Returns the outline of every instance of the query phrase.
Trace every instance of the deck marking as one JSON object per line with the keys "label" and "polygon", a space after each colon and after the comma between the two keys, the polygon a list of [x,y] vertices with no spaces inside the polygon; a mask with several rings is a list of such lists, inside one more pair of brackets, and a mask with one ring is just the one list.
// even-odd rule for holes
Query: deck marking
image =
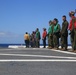
{"label": "deck marking", "polygon": [[2,59],[1,61],[0,59],[0,63],[3,62],[76,62],[76,60],[63,60],[51,59],[53,60],[48,59],[44,60],[46,59]]}
{"label": "deck marking", "polygon": [[60,58],[65,59],[63,58],[70,59],[76,59],[76,57],[71,57],[59,56],[51,56],[41,55],[37,55],[25,54],[6,54],[0,53],[0,56],[14,56],[27,57],[38,57],[51,58]]}

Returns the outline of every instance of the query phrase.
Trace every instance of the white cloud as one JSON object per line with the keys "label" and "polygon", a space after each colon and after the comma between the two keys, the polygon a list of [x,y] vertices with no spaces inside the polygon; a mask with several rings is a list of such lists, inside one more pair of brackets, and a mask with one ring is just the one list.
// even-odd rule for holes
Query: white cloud
{"label": "white cloud", "polygon": [[22,34],[17,34],[10,32],[0,32],[0,43],[24,43],[24,35]]}
{"label": "white cloud", "polygon": [[2,36],[6,34],[4,32],[0,32],[0,36]]}
{"label": "white cloud", "polygon": [[0,37],[19,37],[19,35],[14,33],[8,32],[0,32]]}

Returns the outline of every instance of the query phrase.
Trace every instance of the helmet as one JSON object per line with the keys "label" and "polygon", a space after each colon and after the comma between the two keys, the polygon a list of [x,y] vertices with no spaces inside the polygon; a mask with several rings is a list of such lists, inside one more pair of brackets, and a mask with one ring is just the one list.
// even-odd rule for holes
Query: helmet
{"label": "helmet", "polygon": [[76,12],[73,11],[69,12],[69,15],[75,15],[75,13]]}
{"label": "helmet", "polygon": [[50,20],[49,23],[52,23],[52,20]]}

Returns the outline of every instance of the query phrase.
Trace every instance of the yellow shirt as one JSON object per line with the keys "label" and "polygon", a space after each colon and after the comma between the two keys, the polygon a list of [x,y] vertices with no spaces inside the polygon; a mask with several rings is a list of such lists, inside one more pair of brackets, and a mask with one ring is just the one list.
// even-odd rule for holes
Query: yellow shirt
{"label": "yellow shirt", "polygon": [[29,35],[27,34],[25,34],[24,37],[25,40],[29,40]]}

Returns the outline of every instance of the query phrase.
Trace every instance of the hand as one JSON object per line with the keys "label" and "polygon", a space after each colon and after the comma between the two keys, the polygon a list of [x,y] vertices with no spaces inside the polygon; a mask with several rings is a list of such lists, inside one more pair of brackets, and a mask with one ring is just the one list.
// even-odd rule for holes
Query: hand
{"label": "hand", "polygon": [[44,40],[44,38],[41,39]]}
{"label": "hand", "polygon": [[63,36],[65,36],[65,33],[60,34]]}
{"label": "hand", "polygon": [[48,34],[45,36],[49,36],[49,34]]}
{"label": "hand", "polygon": [[55,35],[56,33],[57,32],[52,33]]}
{"label": "hand", "polygon": [[68,34],[71,35],[71,32]]}

